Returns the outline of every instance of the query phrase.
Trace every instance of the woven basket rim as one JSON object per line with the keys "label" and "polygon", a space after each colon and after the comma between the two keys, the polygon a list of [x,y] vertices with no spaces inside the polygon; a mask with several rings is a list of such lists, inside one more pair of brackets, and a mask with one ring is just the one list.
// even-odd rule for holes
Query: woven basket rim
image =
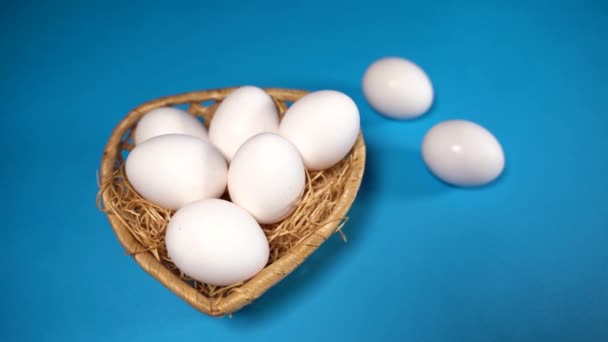
{"label": "woven basket rim", "polygon": [[[198,310],[212,316],[221,316],[234,313],[260,296],[294,270],[329,237],[336,232],[337,227],[350,208],[359,190],[365,167],[366,150],[362,132],[360,131],[356,142],[350,153],[354,156],[353,172],[349,176],[344,192],[341,196],[327,224],[321,227],[298,245],[293,247],[283,256],[265,268],[231,294],[218,300],[210,300],[170,271],[138,242],[120,219],[110,213],[106,215],[114,232],[120,243],[126,250],[146,272],[161,283],[176,295]],[[146,113],[154,108],[184,104],[200,106],[202,102],[212,100],[218,101],[239,87],[230,87],[196,91],[161,97],[144,103],[131,110],[115,127],[108,140],[102,156],[100,174],[100,184],[104,184],[112,175],[117,158],[121,152],[121,141],[128,130]],[[295,101],[310,92],[305,90],[277,88],[262,88],[276,101]],[[108,195],[105,191],[101,197],[103,202],[109,201]]]}

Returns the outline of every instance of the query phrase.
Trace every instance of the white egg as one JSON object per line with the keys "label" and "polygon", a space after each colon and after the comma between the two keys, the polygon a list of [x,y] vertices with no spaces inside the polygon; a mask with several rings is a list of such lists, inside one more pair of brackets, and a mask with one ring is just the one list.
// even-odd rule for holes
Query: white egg
{"label": "white egg", "polygon": [[234,204],[224,200],[216,199],[207,199],[192,203],[178,210],[170,220],[166,232],[165,240],[168,254],[171,259],[180,270],[192,278],[211,285],[225,286],[248,280],[264,268],[268,261],[269,255],[269,244],[260,226],[249,213]]}
{"label": "white egg", "polygon": [[237,150],[247,139],[259,133],[266,132],[277,132],[279,125],[278,109],[272,99],[263,89],[252,86],[244,86],[233,91],[220,103],[211,121],[209,129],[209,138],[222,153],[229,162]]}
{"label": "white egg", "polygon": [[304,165],[297,150],[290,142],[278,135],[271,133],[261,133],[247,140],[235,154],[228,171],[228,190],[232,201],[246,210],[259,222],[265,224],[274,223],[283,219],[293,212],[297,203],[304,191],[306,179]]}
{"label": "white egg", "polygon": [[334,90],[322,90],[305,95],[289,107],[284,116],[280,126],[280,134],[295,145],[298,150],[307,169],[312,170],[322,170],[333,166],[345,157],[351,149],[356,141],[360,128],[360,120],[358,108],[353,100],[345,94]]}
{"label": "white egg", "polygon": [[502,173],[505,163],[505,158],[503,150],[497,139],[485,128],[475,123],[464,120],[448,120],[440,123],[431,128],[424,137],[422,145],[422,155],[427,166],[437,177],[448,183],[458,186],[479,186],[484,185],[494,180]]}
{"label": "white egg", "polygon": [[378,60],[371,64],[366,71],[363,78],[363,92],[370,105],[377,111],[387,116],[397,119],[409,119],[417,117],[427,112],[433,104],[434,91],[430,80],[426,73],[416,64],[406,59],[395,57],[386,57]]}
{"label": "white egg", "polygon": [[177,209],[191,202],[206,198],[219,197],[225,192],[227,177],[227,165],[219,151],[209,143],[200,139],[188,135],[168,134],[152,138],[138,145],[128,154],[126,162],[126,176],[133,188],[144,198],[162,207],[169,209]]}
{"label": "white egg", "polygon": [[151,138],[162,135],[169,134],[183,134],[193,136],[205,140],[209,139],[205,126],[192,115],[178,108],[170,107],[162,107],[151,110],[147,113],[139,120],[135,130],[134,138],[135,144],[139,144]]}

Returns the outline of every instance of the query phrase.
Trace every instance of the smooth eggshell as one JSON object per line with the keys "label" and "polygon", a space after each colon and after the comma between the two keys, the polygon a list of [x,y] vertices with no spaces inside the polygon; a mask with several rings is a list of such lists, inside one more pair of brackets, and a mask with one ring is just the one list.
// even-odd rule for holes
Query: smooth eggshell
{"label": "smooth eggshell", "polygon": [[161,107],[152,110],[145,114],[139,121],[135,129],[134,138],[135,144],[139,144],[151,138],[162,135],[169,134],[183,134],[193,136],[204,140],[208,139],[207,131],[204,125],[194,116],[178,108],[170,107]]}
{"label": "smooth eggshell", "polygon": [[280,126],[280,134],[295,145],[298,150],[307,169],[312,170],[322,170],[333,166],[345,157],[351,149],[356,141],[360,127],[360,120],[358,108],[353,100],[345,94],[334,90],[322,90],[305,95],[289,107],[285,114]]}
{"label": "smooth eggshell", "polygon": [[219,105],[211,121],[209,129],[209,138],[222,153],[229,162],[237,150],[247,139],[259,133],[266,132],[277,132],[279,125],[278,111],[275,104],[272,99],[263,89],[252,86],[245,86],[237,89],[230,93]]}
{"label": "smooth eggshell", "polygon": [[269,244],[260,226],[249,213],[234,204],[224,200],[216,199],[208,199],[192,203],[178,210],[170,220],[166,232],[165,241],[168,254],[177,267],[187,275],[204,283],[220,286],[225,286],[248,280],[265,267],[269,257]]}
{"label": "smooth eggshell", "polygon": [[224,159],[217,149],[207,142],[189,135],[168,134],[152,138],[136,146],[129,154],[126,161],[126,175],[133,188],[144,198],[162,207],[169,209],[177,209],[191,202],[206,198],[219,197],[225,192],[227,177],[227,166]]}
{"label": "smooth eggshell", "polygon": [[464,120],[448,120],[440,123],[431,128],[424,137],[422,145],[422,153],[424,161],[433,174],[448,183],[458,186],[479,186],[484,185],[494,180],[502,173],[505,163],[505,158],[503,150],[497,139],[485,128],[475,123]]}
{"label": "smooth eggshell", "polygon": [[432,105],[434,96],[433,86],[427,74],[417,65],[409,60],[396,57],[387,57],[376,61],[369,66],[363,77],[363,91],[366,99],[375,110],[389,117],[397,119],[411,119],[426,113]]}
{"label": "smooth eggshell", "polygon": [[290,142],[278,135],[271,133],[261,133],[247,140],[235,154],[228,171],[228,190],[232,201],[246,210],[259,222],[266,224],[278,222],[292,213],[304,190],[306,178],[304,166],[297,150]]}

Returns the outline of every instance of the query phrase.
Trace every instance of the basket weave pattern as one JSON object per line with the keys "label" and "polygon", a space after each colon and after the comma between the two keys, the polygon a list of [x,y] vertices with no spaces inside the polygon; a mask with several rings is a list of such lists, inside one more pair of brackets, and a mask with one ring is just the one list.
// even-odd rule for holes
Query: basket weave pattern
{"label": "basket weave pattern", "polygon": [[[216,287],[192,280],[178,270],[167,255],[164,239],[165,228],[173,212],[155,205],[140,197],[130,185],[124,173],[124,157],[133,147],[132,133],[139,119],[150,110],[165,106],[188,105],[188,112],[202,118],[207,126],[218,105],[235,87],[194,92],[156,99],[134,109],[117,125],[108,141],[102,157],[100,178],[99,205],[106,214],[114,231],[122,245],[144,270],[181,298],[200,311],[213,316],[220,316],[233,313],[253,301],[295,269],[330,236],[341,228],[346,214],[358,191],[363,174],[365,162],[365,145],[361,133],[353,148],[346,158],[331,168],[323,171],[307,172],[306,190],[294,213],[281,222],[271,225],[262,225],[270,246],[270,259],[268,265],[250,280],[227,287]],[[308,93],[302,90],[280,89],[264,89],[273,99],[282,117],[287,108],[287,103],[295,101]],[[227,193],[224,198],[229,199]]]}

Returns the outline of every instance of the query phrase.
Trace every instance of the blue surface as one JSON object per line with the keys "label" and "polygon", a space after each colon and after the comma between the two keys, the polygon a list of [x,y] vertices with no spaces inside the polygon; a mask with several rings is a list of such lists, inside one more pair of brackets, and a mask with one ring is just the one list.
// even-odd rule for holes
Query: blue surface
{"label": "blue surface", "polygon": [[[493,3],[445,1],[342,3],[327,0],[260,4],[151,2],[3,2],[0,17],[1,208],[3,221],[0,341],[120,341],[313,340],[486,341],[513,340],[544,341],[608,341],[608,135],[608,3],[600,2]],[[134,106],[160,96],[194,90],[244,84],[346,91],[360,106],[369,159],[362,189],[344,229],[350,240],[346,245],[335,235],[298,270],[250,306],[230,318],[213,319],[195,311],[146,274],[121,248],[104,215],[95,208],[96,174],[104,144],[115,124]],[[499,138],[507,154],[507,174],[490,187],[472,190],[452,188],[436,180],[422,164],[419,149],[423,134],[437,121],[462,117],[483,124]],[[429,73],[438,95],[432,113],[414,122],[390,121],[375,114],[364,101],[359,83],[367,64],[388,54],[412,58]]]}

